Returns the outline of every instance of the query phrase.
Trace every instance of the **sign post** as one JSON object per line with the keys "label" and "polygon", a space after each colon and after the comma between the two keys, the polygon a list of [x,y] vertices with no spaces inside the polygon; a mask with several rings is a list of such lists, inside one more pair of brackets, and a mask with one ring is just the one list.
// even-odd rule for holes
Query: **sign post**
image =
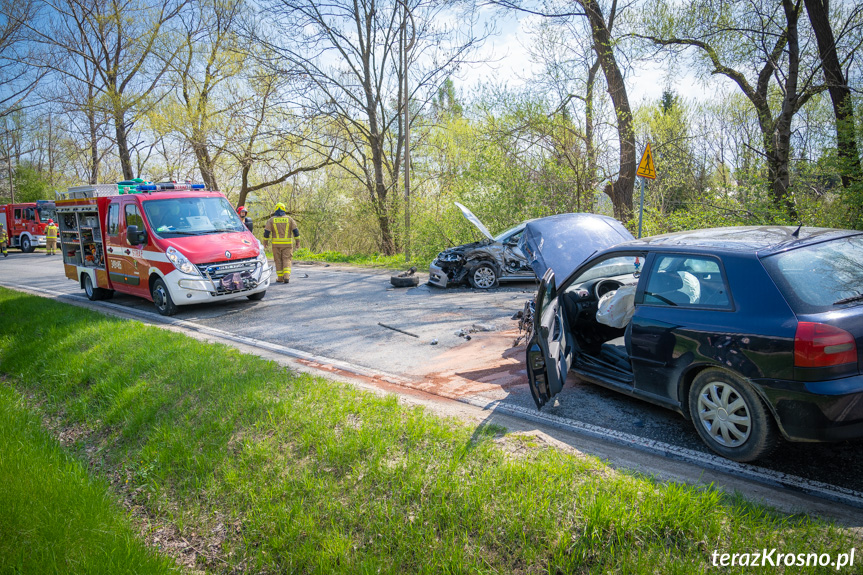
{"label": "sign post", "polygon": [[643,209],[644,199],[645,181],[647,178],[652,179],[656,179],[656,172],[649,142],[646,147],[639,164],[637,172],[637,176],[641,176],[641,185],[640,202],[639,219],[638,238],[642,238],[642,231]]}

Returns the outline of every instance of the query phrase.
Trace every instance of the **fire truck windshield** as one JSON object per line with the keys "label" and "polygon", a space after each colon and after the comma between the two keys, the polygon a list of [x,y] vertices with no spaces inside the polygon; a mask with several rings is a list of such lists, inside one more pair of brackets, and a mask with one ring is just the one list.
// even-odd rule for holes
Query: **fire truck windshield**
{"label": "fire truck windshield", "polygon": [[208,197],[206,198],[180,198],[147,200],[143,202],[143,207],[151,228],[160,237],[171,237],[245,231],[245,226],[226,199],[222,197]]}
{"label": "fire truck windshield", "polygon": [[50,219],[56,222],[58,221],[54,205],[45,206],[37,206],[37,211],[39,214],[39,218],[40,222],[45,223]]}

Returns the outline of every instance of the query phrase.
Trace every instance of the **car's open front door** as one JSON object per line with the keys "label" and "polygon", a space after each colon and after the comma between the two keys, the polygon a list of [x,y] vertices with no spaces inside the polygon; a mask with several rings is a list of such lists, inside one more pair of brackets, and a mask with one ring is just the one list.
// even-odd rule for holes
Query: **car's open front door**
{"label": "car's open front door", "polygon": [[535,303],[533,335],[527,345],[526,358],[529,386],[536,405],[539,409],[552,397],[561,391],[571,363],[571,338],[556,291],[554,272],[549,268],[542,278]]}

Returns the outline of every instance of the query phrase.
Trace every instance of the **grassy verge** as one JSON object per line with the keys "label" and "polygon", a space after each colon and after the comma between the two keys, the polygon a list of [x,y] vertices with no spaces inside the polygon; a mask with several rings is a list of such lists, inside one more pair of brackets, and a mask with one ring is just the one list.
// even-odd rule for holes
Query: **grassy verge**
{"label": "grassy verge", "polygon": [[82,463],[66,454],[57,442],[43,428],[40,421],[26,410],[15,391],[6,386],[0,386],[0,530],[0,573],[169,573],[173,562],[156,554],[137,538],[125,513],[120,509],[104,480],[91,478]]}
{"label": "grassy verge", "polygon": [[370,267],[382,267],[388,269],[403,270],[413,265],[420,269],[427,269],[430,262],[423,261],[419,262],[414,261],[409,264],[405,262],[404,254],[399,254],[392,256],[386,256],[379,254],[365,254],[347,255],[340,252],[330,251],[315,253],[305,248],[294,251],[294,260],[305,261],[313,261],[333,263],[342,263]]}
{"label": "grassy verge", "polygon": [[[115,494],[135,508],[150,543],[167,549],[180,539],[195,551],[196,564],[213,572],[396,573],[693,573],[710,571],[713,551],[745,553],[775,547],[780,553],[846,553],[856,543],[844,532],[805,517],[783,515],[708,488],[666,483],[613,471],[595,459],[571,456],[487,426],[473,428],[331,382],[291,373],[272,362],[133,322],[124,322],[65,305],[0,289],[0,369],[7,383],[41,417],[78,439],[67,444],[67,451],[112,483]],[[0,566],[17,557],[15,546],[0,548]],[[40,497],[34,485],[20,499],[34,504]],[[15,440],[3,431],[0,439],[5,445]]]}

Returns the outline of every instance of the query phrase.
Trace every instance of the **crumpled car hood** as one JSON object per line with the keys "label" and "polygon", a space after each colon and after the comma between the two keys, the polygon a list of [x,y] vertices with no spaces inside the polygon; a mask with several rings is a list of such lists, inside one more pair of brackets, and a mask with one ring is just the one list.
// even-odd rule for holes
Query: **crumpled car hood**
{"label": "crumpled car hood", "polygon": [[601,215],[585,213],[567,213],[534,220],[527,223],[519,243],[537,277],[541,279],[549,268],[554,271],[556,288],[566,279],[585,261],[596,252],[624,242],[634,240],[633,235],[616,219]]}
{"label": "crumpled car hood", "polygon": [[494,241],[494,237],[488,229],[468,208],[458,202],[454,202],[457,207],[461,210],[465,218],[469,221],[474,224],[477,229],[490,240]]}
{"label": "crumpled car hood", "polygon": [[492,244],[493,242],[486,240],[481,240],[483,241],[451,247],[439,253],[437,257],[437,260],[448,261],[449,257],[455,259],[459,256],[463,256],[467,253],[476,249]]}

